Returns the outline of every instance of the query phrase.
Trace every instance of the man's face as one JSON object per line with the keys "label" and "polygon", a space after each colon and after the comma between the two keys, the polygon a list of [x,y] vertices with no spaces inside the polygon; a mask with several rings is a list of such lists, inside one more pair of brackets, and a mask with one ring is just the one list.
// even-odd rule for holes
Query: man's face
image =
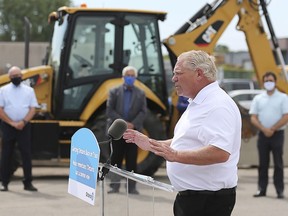
{"label": "man's face", "polygon": [[125,76],[128,76],[135,77],[135,72],[132,70],[128,70],[127,72],[126,70]]}
{"label": "man's face", "polygon": [[128,86],[132,87],[134,85],[135,79],[136,79],[134,70],[130,70],[126,71],[126,72],[123,78],[124,80],[124,84],[125,82],[126,86]]}
{"label": "man's face", "polygon": [[22,75],[21,71],[17,70],[14,70],[10,72],[9,75],[10,80],[14,78],[22,77]]}
{"label": "man's face", "polygon": [[271,75],[264,77],[264,82],[275,82],[275,80],[273,76]]}
{"label": "man's face", "polygon": [[264,87],[268,92],[270,91],[272,92],[275,88],[275,80],[273,76],[271,75],[267,76],[265,76],[263,80],[264,82]]}
{"label": "man's face", "polygon": [[10,80],[16,87],[19,86],[19,85],[22,81],[22,75],[21,70],[16,67],[12,67],[9,72],[9,76]]}
{"label": "man's face", "polygon": [[195,83],[196,85],[196,72],[188,69],[184,66],[183,67],[183,62],[180,58],[176,63],[173,74],[172,81],[173,82],[178,95],[180,96],[184,96],[192,98],[194,98],[196,94]]}

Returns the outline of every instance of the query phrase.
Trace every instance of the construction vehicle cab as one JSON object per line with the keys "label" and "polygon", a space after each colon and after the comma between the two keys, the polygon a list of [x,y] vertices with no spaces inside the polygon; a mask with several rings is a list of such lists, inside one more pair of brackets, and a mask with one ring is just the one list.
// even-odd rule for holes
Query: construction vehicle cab
{"label": "construction vehicle cab", "polygon": [[[144,123],[145,133],[156,139],[165,139],[168,113],[168,98],[158,25],[159,20],[163,21],[167,13],[154,11],[90,9],[83,7],[75,8],[63,7],[49,16],[49,22],[54,25],[54,31],[46,61],[46,66],[42,66],[23,70],[23,79],[31,85],[35,90],[40,107],[32,123],[32,136],[33,156],[37,159],[48,159],[55,158],[59,161],[70,158],[70,139],[75,132],[82,127],[91,128],[99,142],[108,140],[105,111],[109,90],[123,83],[122,76],[122,70],[125,66],[130,65],[138,69],[138,77],[135,85],[143,90],[147,98],[148,113]],[[152,175],[162,163],[163,159],[151,153],[139,150],[137,172]],[[109,152],[109,145],[100,145],[102,162],[106,162]],[[9,81],[8,76],[1,76],[0,81],[1,86]]]}
{"label": "construction vehicle cab", "polygon": [[[69,8],[63,7],[52,17],[55,21],[54,30],[49,58],[47,64],[53,68],[53,86],[51,98],[51,113],[55,119],[62,121],[74,121],[83,122],[83,126],[90,128],[95,134],[98,141],[107,140],[105,108],[109,90],[118,85],[122,84],[122,70],[126,65],[131,65],[138,69],[138,80],[135,84],[145,91],[149,112],[144,124],[145,132],[154,138],[166,138],[166,127],[160,118],[164,119],[167,114],[167,92],[158,25],[158,21],[165,19],[166,14],[162,12],[94,9],[80,8]],[[140,151],[138,171],[142,173],[153,174],[163,160],[153,154]],[[69,130],[60,129],[60,143],[63,138],[62,143],[68,142],[74,127],[72,124]],[[70,145],[66,146],[67,150],[63,150],[66,145],[62,145],[63,152],[68,152]]]}

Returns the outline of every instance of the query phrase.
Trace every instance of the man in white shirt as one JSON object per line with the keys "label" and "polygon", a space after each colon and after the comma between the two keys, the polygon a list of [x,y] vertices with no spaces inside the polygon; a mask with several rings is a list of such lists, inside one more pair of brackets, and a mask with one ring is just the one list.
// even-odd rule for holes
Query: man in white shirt
{"label": "man in white shirt", "polygon": [[172,80],[179,96],[185,96],[189,98],[189,105],[178,122],[174,130],[174,135],[173,139],[161,141],[152,140],[139,132],[128,129],[123,136],[127,143],[135,143],[142,149],[151,151],[167,160],[167,173],[171,183],[178,192],[174,204],[174,216],[196,215],[215,216],[230,216],[234,207],[236,198],[237,174],[237,164],[239,160],[241,140],[241,116],[238,108],[234,101],[220,88],[216,79],[217,70],[214,62],[214,58],[203,51],[197,51],[193,50],[180,55],[175,66]]}
{"label": "man in white shirt", "polygon": [[29,86],[22,83],[22,74],[19,67],[14,66],[7,72],[11,81],[12,82],[0,88],[0,108],[1,128],[3,133],[2,138],[1,167],[2,185],[0,189],[2,191],[8,191],[8,185],[10,181],[10,175],[12,156],[16,142],[17,142],[21,154],[24,177],[23,183],[24,185],[24,190],[33,191],[38,191],[32,184],[31,143],[31,138],[30,131],[31,127],[29,122],[33,117],[35,113],[35,109],[38,105],[34,90]]}
{"label": "man in white shirt", "polygon": [[274,163],[274,184],[278,198],[280,199],[284,198],[284,173],[283,166],[284,168],[283,159],[284,131],[288,119],[288,99],[287,95],[277,90],[276,86],[277,76],[272,72],[266,72],[263,77],[263,81],[266,92],[259,95],[255,96],[252,102],[249,113],[251,114],[251,123],[259,129],[257,144],[259,157],[258,180],[258,190],[254,196],[255,197],[261,197],[266,196],[266,191],[268,183],[268,171],[270,159],[269,155],[272,151]]}

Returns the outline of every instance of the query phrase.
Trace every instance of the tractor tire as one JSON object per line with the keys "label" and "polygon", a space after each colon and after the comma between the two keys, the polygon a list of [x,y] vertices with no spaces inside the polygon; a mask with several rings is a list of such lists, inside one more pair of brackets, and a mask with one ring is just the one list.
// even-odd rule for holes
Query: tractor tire
{"label": "tractor tire", "polygon": [[[152,176],[158,169],[163,163],[164,159],[158,156],[153,153],[146,151],[144,151],[138,148],[137,171],[140,174]],[[154,113],[149,110],[148,111],[146,118],[144,122],[144,129],[146,134],[151,138],[162,140],[167,138],[166,135],[165,129],[162,122],[160,120]],[[106,121],[107,117],[104,111],[102,111],[86,126],[93,132],[97,139],[98,143],[108,140],[107,129]],[[105,164],[110,155],[110,147],[108,142],[101,144],[99,144],[101,154],[100,155],[100,162]]]}
{"label": "tractor tire", "polygon": [[[105,111],[101,111],[92,121],[88,123],[87,128],[89,128],[94,134],[97,140],[100,150],[100,161],[101,163],[105,163],[108,159],[110,155],[110,149],[109,142],[104,142],[108,140],[107,129],[107,125],[106,121],[107,117],[105,113]],[[103,143],[103,144],[101,143],[102,141]]]}
{"label": "tractor tire", "polygon": [[[158,156],[151,152],[144,151],[140,149],[138,151],[137,172],[144,175],[152,176],[164,162],[163,158]],[[167,139],[166,130],[166,129],[161,121],[157,116],[157,115],[150,110],[148,108],[146,118],[144,122],[144,129],[146,134],[151,138],[158,140],[163,140]]]}

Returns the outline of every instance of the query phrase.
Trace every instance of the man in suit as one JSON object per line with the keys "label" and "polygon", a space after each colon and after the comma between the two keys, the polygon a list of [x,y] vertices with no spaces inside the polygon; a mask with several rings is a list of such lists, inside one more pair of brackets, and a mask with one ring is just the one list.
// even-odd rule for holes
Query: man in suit
{"label": "man in suit", "polygon": [[[110,90],[108,99],[107,101],[106,114],[108,118],[108,127],[112,124],[114,120],[120,118],[126,121],[128,128],[140,131],[143,129],[143,124],[144,120],[147,110],[146,99],[144,91],[134,86],[134,83],[136,79],[138,74],[137,69],[131,66],[127,66],[122,70],[123,84],[115,88]],[[113,148],[113,152],[111,160],[111,165],[117,165],[117,167],[122,168],[122,162],[125,157],[126,164],[126,170],[136,172],[137,162],[137,145],[129,144],[126,143],[122,137],[121,139],[117,140],[113,140],[112,144]],[[140,194],[136,189],[136,182],[128,180],[128,192],[131,194]],[[120,184],[115,180],[110,185],[111,189],[108,193],[119,193]]]}

